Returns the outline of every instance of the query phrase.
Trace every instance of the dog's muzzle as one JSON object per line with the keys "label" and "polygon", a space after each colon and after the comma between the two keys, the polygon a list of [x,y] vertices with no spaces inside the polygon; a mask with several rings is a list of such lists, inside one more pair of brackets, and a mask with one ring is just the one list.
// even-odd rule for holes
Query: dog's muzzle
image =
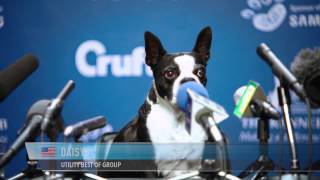
{"label": "dog's muzzle", "polygon": [[191,78],[184,78],[180,81],[180,85],[181,84],[191,81],[197,81],[195,79],[190,77]]}

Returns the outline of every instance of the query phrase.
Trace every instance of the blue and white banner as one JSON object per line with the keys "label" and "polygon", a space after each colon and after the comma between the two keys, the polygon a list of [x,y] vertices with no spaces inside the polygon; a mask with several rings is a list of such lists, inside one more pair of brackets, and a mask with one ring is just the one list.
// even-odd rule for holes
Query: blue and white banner
{"label": "blue and white banner", "polygon": [[[29,159],[32,160],[106,160],[104,159],[113,160],[156,160],[154,159],[163,160],[174,160],[174,158],[178,159],[193,160],[199,160],[200,156],[201,158],[212,159],[217,158],[215,152],[217,145],[211,143],[207,143],[205,148],[203,144],[191,143],[163,143],[159,144],[143,143],[115,143],[111,145],[110,143],[26,143],[26,147]],[[204,151],[203,156],[192,152],[199,152],[199,150]],[[158,154],[155,156],[154,149],[155,145],[157,148]],[[179,152],[178,154],[175,152]]]}

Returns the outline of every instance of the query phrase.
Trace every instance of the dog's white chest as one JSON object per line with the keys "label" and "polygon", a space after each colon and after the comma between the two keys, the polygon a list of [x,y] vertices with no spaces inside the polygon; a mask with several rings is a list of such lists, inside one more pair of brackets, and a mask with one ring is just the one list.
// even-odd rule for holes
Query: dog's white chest
{"label": "dog's white chest", "polygon": [[[158,168],[165,177],[171,177],[187,172],[191,169],[195,169],[200,168],[200,164],[204,147],[204,143],[207,138],[205,132],[201,126],[196,122],[191,122],[191,129],[190,134],[186,131],[185,124],[184,115],[179,114],[171,107],[164,103],[160,103],[151,105],[151,110],[147,118],[147,126],[152,143],[153,142],[155,149],[155,155],[156,161]],[[193,159],[193,162],[188,160]]]}
{"label": "dog's white chest", "polygon": [[160,104],[155,104],[151,106],[151,110],[147,118],[147,125],[151,139],[153,143],[202,143],[206,140],[206,135],[201,126],[196,122],[191,122],[191,130],[190,134],[186,131],[185,126],[184,115],[179,119],[177,119],[179,115],[178,113],[174,111],[171,107],[163,107],[166,105]]}

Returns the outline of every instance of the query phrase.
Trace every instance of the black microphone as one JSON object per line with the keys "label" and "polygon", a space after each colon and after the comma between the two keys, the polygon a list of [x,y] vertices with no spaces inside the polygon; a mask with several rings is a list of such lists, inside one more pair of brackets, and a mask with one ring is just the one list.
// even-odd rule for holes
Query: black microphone
{"label": "black microphone", "polygon": [[22,57],[13,64],[12,64],[8,67],[0,72],[0,102],[1,102],[15,89],[31,74],[38,68],[39,64],[38,59],[34,56],[30,54],[28,54]]}
{"label": "black microphone", "polygon": [[24,127],[20,132],[18,137],[5,154],[1,157],[0,162],[0,168],[4,167],[19,151],[24,146],[25,142],[35,141],[34,140],[40,133],[40,126],[42,122],[44,114],[46,110],[50,103],[50,101],[48,100],[40,100],[32,105],[28,112],[27,117],[28,118],[26,123]]}
{"label": "black microphone", "polygon": [[274,74],[278,77],[281,82],[283,82],[297,94],[301,99],[305,99],[306,95],[303,88],[296,78],[282,63],[271,50],[265,43],[261,43],[258,47],[257,49],[257,53],[271,68]]}
{"label": "black microphone", "polygon": [[[253,117],[263,117],[263,118],[279,120],[280,118],[280,114],[272,104],[268,102],[264,93],[260,87],[257,87],[257,88],[252,96],[248,96],[245,94],[248,87],[247,86],[243,86],[236,90],[234,94],[234,101],[237,106],[241,98],[243,102],[248,102],[247,109],[245,109],[243,115],[242,113],[242,117],[248,118]],[[249,82],[253,83],[253,80]]]}
{"label": "black microphone", "polygon": [[100,128],[105,126],[107,122],[106,118],[102,116],[98,116],[87,120],[82,121],[73,125],[68,126],[64,131],[64,135],[66,138],[73,137],[78,138],[83,135],[90,131]]}

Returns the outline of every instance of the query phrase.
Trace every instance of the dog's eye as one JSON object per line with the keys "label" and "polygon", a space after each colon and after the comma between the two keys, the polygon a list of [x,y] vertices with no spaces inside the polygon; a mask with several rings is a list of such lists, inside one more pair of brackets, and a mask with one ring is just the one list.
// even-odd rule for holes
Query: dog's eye
{"label": "dog's eye", "polygon": [[168,71],[165,71],[164,75],[166,79],[171,80],[172,80],[177,77],[177,73],[175,71],[171,70],[166,70]]}
{"label": "dog's eye", "polygon": [[205,77],[205,72],[206,74],[205,69],[206,68],[201,67],[195,70],[197,71],[194,72],[196,76],[197,76],[201,79]]}

